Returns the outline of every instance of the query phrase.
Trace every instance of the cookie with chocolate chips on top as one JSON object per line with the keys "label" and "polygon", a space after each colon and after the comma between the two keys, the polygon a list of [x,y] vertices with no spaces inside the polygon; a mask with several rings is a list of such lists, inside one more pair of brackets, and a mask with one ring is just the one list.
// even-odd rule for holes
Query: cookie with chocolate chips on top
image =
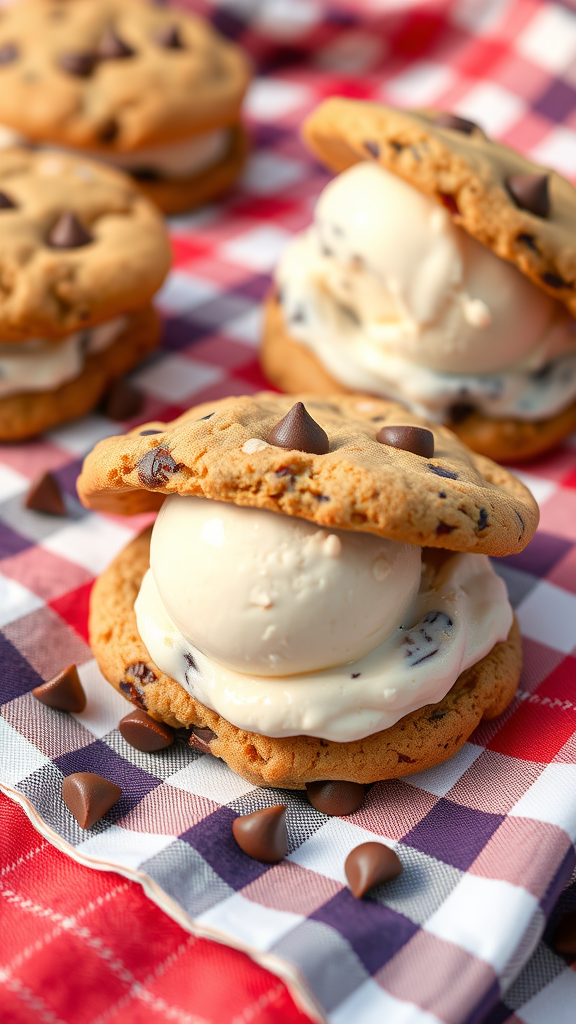
{"label": "cookie with chocolate chips on top", "polygon": [[475,450],[499,461],[528,460],[555,446],[576,427],[576,189],[568,180],[488,137],[477,124],[445,112],[396,110],[381,104],[333,97],[321,104],[304,122],[303,135],[311,150],[337,175],[319,196],[312,225],[289,243],[278,264],[275,287],[267,299],[262,348],[262,365],[271,382],[289,392],[364,393],[399,399],[415,412],[448,425]]}
{"label": "cookie with chocolate chips on top", "polygon": [[[521,666],[520,635],[502,583],[485,555],[520,552],[535,532],[539,512],[531,494],[510,472],[467,450],[446,428],[433,425],[386,401],[337,396],[324,399],[263,394],[200,405],[170,423],[154,422],[99,443],[86,460],[77,487],[86,507],[127,514],[160,508],[156,523],[129,544],[95,583],[90,610],[90,643],[104,677],[139,708],[171,727],[191,729],[191,745],[201,754],[214,754],[252,783],[302,789],[311,783],[367,783],[419,771],[455,754],[482,718],[496,717],[513,698]],[[348,802],[328,800],[325,813],[349,813]],[[361,784],[353,794],[355,804],[361,800]]]}
{"label": "cookie with chocolate chips on top", "polygon": [[227,41],[203,18],[172,7],[168,9],[140,0],[21,0],[4,11],[0,20],[0,146],[26,142],[39,146],[54,144],[107,162],[132,174],[141,189],[167,213],[181,212],[213,198],[230,187],[242,169],[247,151],[247,134],[241,122],[241,104],[251,76],[250,62],[237,44]]}

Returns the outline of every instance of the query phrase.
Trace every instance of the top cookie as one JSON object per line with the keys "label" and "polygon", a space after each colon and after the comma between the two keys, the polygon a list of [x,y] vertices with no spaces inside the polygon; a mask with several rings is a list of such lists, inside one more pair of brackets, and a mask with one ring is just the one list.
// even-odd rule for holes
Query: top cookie
{"label": "top cookie", "polygon": [[576,317],[576,189],[563,177],[534,163],[506,146],[490,140],[479,127],[470,122],[435,111],[400,111],[380,104],[335,97],[325,101],[310,115],[304,125],[304,137],[311,149],[334,171],[339,172],[362,160],[375,159],[383,166],[447,207],[458,225],[505,260],[509,261],[541,288],[553,297],[563,302]]}
{"label": "top cookie", "polygon": [[237,122],[241,102],[250,77],[249,62],[239,47],[221,38],[205,20],[173,8],[165,9],[136,0],[21,0],[0,13],[0,122],[36,141],[109,152],[120,152],[177,141],[198,133]]}
{"label": "top cookie", "polygon": [[[102,440],[87,458],[78,482],[78,493],[86,507],[127,514],[158,509],[167,493],[194,495],[291,514],[328,527],[367,532],[420,545],[498,555],[520,552],[534,535],[539,511],[531,493],[511,473],[484,457],[472,453],[445,427],[432,425],[393,402],[345,395],[327,399],[303,395],[301,401],[319,426],[308,431],[307,447],[326,451],[325,455],[277,446],[279,442],[301,444],[296,427],[272,439],[271,432],[299,398],[263,392],[253,397],[234,397],[200,405],[169,424],[150,423],[126,435]],[[386,425],[426,427],[434,434],[433,454],[422,455],[376,440],[376,436]],[[399,430],[394,441],[424,451],[432,439],[427,433]],[[386,431],[389,442],[394,432]]]}
{"label": "top cookie", "polygon": [[13,342],[37,337],[48,339],[85,328],[146,305],[160,286],[171,264],[170,242],[161,215],[126,175],[97,163],[57,152],[12,149],[0,152],[0,342]]}

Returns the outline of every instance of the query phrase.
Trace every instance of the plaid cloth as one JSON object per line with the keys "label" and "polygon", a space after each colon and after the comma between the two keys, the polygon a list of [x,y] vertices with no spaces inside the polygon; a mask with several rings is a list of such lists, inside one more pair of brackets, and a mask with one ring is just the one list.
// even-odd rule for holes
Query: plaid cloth
{"label": "plaid cloth", "polygon": [[[80,861],[116,869],[143,882],[152,898],[190,929],[236,944],[287,980],[313,1014],[340,1024],[392,1020],[397,1024],[476,1024],[486,1018],[536,1024],[569,1022],[576,996],[576,976],[544,943],[519,977],[575,864],[576,701],[574,624],[576,620],[576,450],[570,444],[522,474],[542,505],[541,529],[525,554],[498,561],[524,634],[525,669],[518,697],[499,722],[482,725],[458,755],[442,767],[396,782],[374,785],[360,811],[344,819],[329,819],[310,807],[302,795],[254,788],[214,759],[181,745],[155,755],[140,754],[124,743],[116,727],[128,705],[101,679],[86,642],[86,610],[92,580],[147,520],[97,515],[79,507],[74,484],[83,457],[97,440],[122,428],[97,413],[26,445],[6,447],[0,452],[0,778],[6,791],[21,801],[41,832]],[[260,301],[268,286],[270,270],[290,236],[309,222],[312,205],[327,176],[303,151],[295,130],[306,111],[332,92],[408,105],[435,104],[480,121],[488,131],[567,173],[573,170],[576,144],[576,18],[568,7],[529,0],[488,0],[382,8],[363,2],[352,15],[340,4],[323,13],[312,0],[294,9],[317,12],[313,25],[287,26],[271,41],[258,22],[265,5],[246,1],[214,16],[274,71],[256,81],[246,105],[257,146],[241,185],[224,204],[171,222],[176,266],[159,300],[167,318],[164,351],[132,376],[146,397],[141,419],[172,418],[192,403],[253,390],[263,385],[256,357]],[[244,856],[230,836],[234,816],[280,801],[288,803],[290,855],[280,866],[267,867]],[[376,835],[396,848],[405,866],[403,876],[360,903],[345,887],[342,865],[350,848]],[[62,776],[81,769],[102,773],[122,785],[123,799],[88,834],[79,829],[59,798]],[[67,716],[40,706],[28,691],[70,661],[76,661],[90,702],[83,715]],[[68,516],[64,522],[22,509],[28,479],[44,468],[54,470],[67,496]]]}

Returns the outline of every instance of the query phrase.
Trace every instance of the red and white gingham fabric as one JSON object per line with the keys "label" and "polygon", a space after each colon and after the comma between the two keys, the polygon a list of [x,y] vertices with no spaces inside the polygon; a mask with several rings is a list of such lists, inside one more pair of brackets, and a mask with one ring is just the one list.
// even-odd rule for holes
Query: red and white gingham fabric
{"label": "red and white gingham fabric", "polygon": [[[451,3],[319,4],[312,0],[240,0],[226,7],[195,3],[225,31],[249,47],[268,72],[255,83],[246,102],[256,147],[239,189],[223,204],[172,222],[176,267],[159,300],[167,318],[164,353],[134,375],[146,398],[142,419],[172,417],[192,403],[263,386],[255,349],[259,327],[259,302],[268,287],[270,271],[287,240],[309,222],[313,202],[328,175],[305,154],[296,136],[300,119],[322,98],[336,92],[406,105],[439,105],[479,121],[488,131],[569,175],[576,169],[576,15],[565,5],[526,0],[459,0]],[[542,529],[527,553],[501,563],[523,631],[526,666],[519,697],[504,721],[480,729],[449,766],[372,794],[365,808],[347,822],[324,825],[343,846],[375,833],[419,853],[421,865],[438,864],[438,880],[427,874],[431,895],[444,885],[441,904],[420,914],[423,925],[393,957],[379,960],[372,949],[358,953],[361,972],[327,1012],[335,1024],[380,1021],[463,1024],[511,1022],[573,1024],[576,977],[544,942],[518,979],[504,991],[524,962],[573,863],[576,828],[576,685],[575,681],[576,563],[576,450],[571,445],[531,468],[526,478],[542,505]],[[86,608],[93,578],[143,522],[83,513],[74,497],[74,483],[82,457],[96,441],[120,428],[97,413],[31,444],[4,448],[0,454],[0,640],[4,670],[0,723],[4,736],[3,783],[30,807],[42,803],[45,819],[61,838],[44,789],[28,780],[48,764],[64,774],[86,745],[113,750],[116,708],[99,706],[102,690],[86,642]],[[86,992],[101,988],[102,1008],[67,1000],[71,971],[55,972],[53,959],[25,938],[26,899],[49,913],[55,907],[39,898],[35,882],[64,901],[55,913],[75,914],[78,905],[92,906],[95,879],[123,885],[109,875],[90,875],[75,864],[70,905],[58,884],[57,854],[47,847],[46,860],[26,859],[28,884],[0,923],[12,937],[0,965],[14,1020],[87,1021],[113,1020],[119,995],[108,991],[110,971],[90,975]],[[26,692],[70,660],[78,661],[92,702],[86,715],[47,731],[45,714]],[[241,984],[211,1017],[188,987],[187,971],[173,965],[169,1001],[156,1011],[166,1020],[267,1020],[274,1007],[240,1008]],[[138,819],[138,805],[89,847],[91,856],[126,865],[125,837],[139,833],[149,856],[163,849],[150,800],[148,818]],[[267,949],[265,937],[294,906],[285,900],[284,883],[271,872],[243,886],[241,908],[263,906],[260,937],[253,920],[249,943]],[[22,511],[22,495],[30,478],[42,468],[55,470],[68,496],[69,518],[63,523]],[[291,869],[299,882],[314,871],[325,887],[323,899],[339,900],[342,886],[338,869],[311,837],[295,849]],[[225,809],[243,798],[221,774],[207,783],[199,767],[191,795]],[[471,862],[453,864],[438,835],[459,829],[464,840],[481,826],[488,829]],[[159,915],[138,892],[128,973],[148,991],[138,968],[148,914]],[[99,921],[97,938],[109,948],[127,942],[121,919]],[[228,980],[228,952],[220,951],[201,971]],[[243,922],[223,915],[208,909],[223,932],[238,941]],[[280,986],[281,1013],[297,1013]],[[162,917],[162,928],[178,942],[174,923]],[[180,816],[203,811],[183,799]],[[344,922],[340,932],[355,950],[354,939]],[[511,963],[497,959],[519,944]],[[454,993],[463,977],[468,991]],[[166,780],[153,793],[171,790]]]}

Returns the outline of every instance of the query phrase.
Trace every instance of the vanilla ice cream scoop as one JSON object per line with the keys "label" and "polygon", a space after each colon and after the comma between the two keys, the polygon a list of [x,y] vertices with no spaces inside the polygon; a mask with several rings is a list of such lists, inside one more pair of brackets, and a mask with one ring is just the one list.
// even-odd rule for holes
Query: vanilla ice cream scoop
{"label": "vanilla ice cream scoop", "polygon": [[421,583],[421,548],[366,534],[322,528],[310,522],[283,514],[195,497],[172,495],[166,499],[154,527],[151,544],[151,572],[166,611],[183,635],[204,655],[235,671],[268,676],[281,676],[320,670],[357,660],[388,638],[403,621]]}
{"label": "vanilla ice cream scoop", "polygon": [[505,261],[454,224],[451,215],[441,205],[374,162],[360,162],[334,178],[323,191],[316,206],[314,224],[308,235],[310,252],[307,261],[298,251],[298,270],[293,267],[288,249],[285,267],[280,264],[279,281],[288,283],[293,273],[310,274],[320,288],[348,310],[372,341],[381,345],[385,350],[436,371],[475,374],[495,372],[534,356],[538,364],[573,345],[572,321],[566,310]]}

